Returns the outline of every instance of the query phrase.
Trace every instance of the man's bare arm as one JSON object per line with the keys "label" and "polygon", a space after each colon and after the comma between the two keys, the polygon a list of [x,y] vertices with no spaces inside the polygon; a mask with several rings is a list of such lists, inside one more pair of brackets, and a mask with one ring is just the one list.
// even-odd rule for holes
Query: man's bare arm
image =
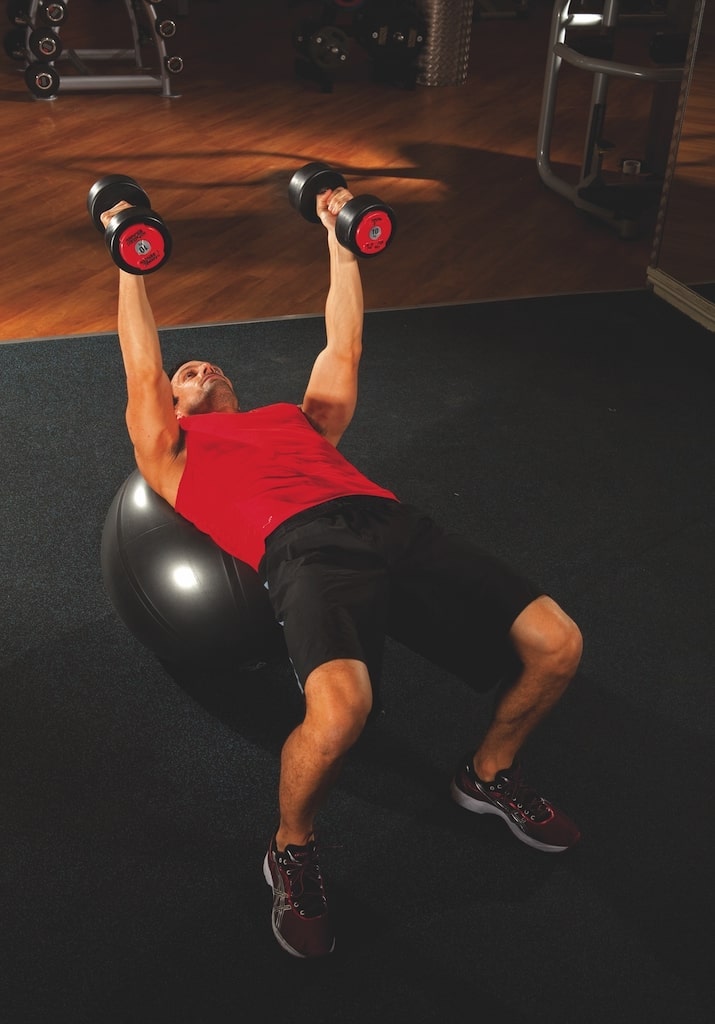
{"label": "man's bare arm", "polygon": [[357,401],[359,364],[362,351],[362,338],[364,314],[363,292],[358,261],[355,255],[338,243],[335,234],[335,221],[338,211],[353,196],[343,188],[318,195],[315,208],[327,230],[330,266],[330,285],[325,307],[326,346],[319,354],[314,364],[302,404],[303,410],[332,444],[337,445],[352,418]]}
{"label": "man's bare arm", "polygon": [[118,332],[126,376],[128,397],[126,413],[127,428],[134,447],[137,466],[149,485],[173,505],[183,466],[182,460],[176,458],[180,432],[175,414],[171,385],[164,370],[158,332],[146,292],[144,278],[119,271]]}

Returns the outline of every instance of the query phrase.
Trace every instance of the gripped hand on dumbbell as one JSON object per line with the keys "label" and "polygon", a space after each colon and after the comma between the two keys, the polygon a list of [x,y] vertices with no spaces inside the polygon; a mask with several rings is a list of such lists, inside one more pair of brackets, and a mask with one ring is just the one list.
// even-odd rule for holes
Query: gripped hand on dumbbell
{"label": "gripped hand on dumbbell", "polygon": [[100,220],[106,232],[113,217],[118,213],[125,209],[132,209],[131,204],[124,200],[121,200],[108,210],[104,211],[100,214]]}
{"label": "gripped hand on dumbbell", "polygon": [[317,216],[327,230],[335,230],[338,215],[345,205],[354,198],[352,194],[347,188],[338,187],[333,189],[327,189],[316,196],[315,204]]}
{"label": "gripped hand on dumbbell", "polygon": [[88,192],[87,207],[91,218],[98,230],[104,233],[105,241],[113,260],[120,269],[130,274],[145,275],[160,269],[169,258],[172,246],[171,236],[162,218],[152,209],[146,192],[132,179],[122,175],[109,175],[98,180]]}
{"label": "gripped hand on dumbbell", "polygon": [[290,203],[307,221],[315,223],[322,222],[328,226],[321,215],[322,201],[320,197],[328,194],[328,210],[331,204],[341,203],[334,224],[336,238],[340,244],[358,256],[364,258],[374,257],[384,251],[394,236],[396,225],[394,212],[390,206],[374,195],[353,196],[347,189],[347,182],[341,174],[322,162],[313,161],[295,172],[289,182],[288,193]]}

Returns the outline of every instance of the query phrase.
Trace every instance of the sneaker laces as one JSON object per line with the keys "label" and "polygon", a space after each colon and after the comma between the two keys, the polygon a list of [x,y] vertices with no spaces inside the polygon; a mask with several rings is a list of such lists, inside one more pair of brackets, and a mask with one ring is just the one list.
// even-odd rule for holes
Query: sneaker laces
{"label": "sneaker laces", "polygon": [[277,853],[278,862],[290,888],[290,896],[294,907],[306,917],[318,917],[326,911],[326,901],[315,842],[311,842],[305,847],[288,846],[285,851]]}
{"label": "sneaker laces", "polygon": [[515,765],[511,769],[497,773],[495,783],[505,798],[521,812],[537,823],[547,820],[552,814],[551,808],[546,800],[524,781],[520,765]]}

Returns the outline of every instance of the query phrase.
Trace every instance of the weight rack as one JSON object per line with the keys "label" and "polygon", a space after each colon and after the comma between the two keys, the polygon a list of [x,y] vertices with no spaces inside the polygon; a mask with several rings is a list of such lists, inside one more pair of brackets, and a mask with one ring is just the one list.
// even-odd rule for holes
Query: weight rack
{"label": "weight rack", "polygon": [[346,66],[354,43],[358,44],[366,53],[371,64],[373,80],[414,89],[418,73],[418,58],[426,42],[427,24],[422,8],[422,0],[315,0],[313,12],[302,17],[293,30],[293,43],[298,55],[295,60],[295,72],[300,77],[318,82],[323,92],[332,92],[335,76]]}
{"label": "weight rack", "polygon": [[[25,80],[32,94],[38,99],[55,100],[59,92],[158,90],[164,98],[176,98],[180,95],[172,89],[172,78],[183,70],[183,58],[166,53],[166,40],[174,36],[177,26],[171,18],[162,16],[163,0],[123,0],[129,22],[133,44],[133,48],[63,48],[60,37],[61,28],[69,11],[70,0],[64,0],[54,5],[44,0],[16,0],[7,7],[13,8],[20,18],[26,16],[25,35]],[[132,71],[94,73],[88,65],[102,61],[132,65]],[[143,49],[150,44],[155,48],[158,67],[157,73],[150,72],[143,58]],[[75,71],[71,74],[60,74],[56,64],[67,61]],[[54,23],[48,18],[48,8],[56,8],[61,20]]]}
{"label": "weight rack", "polygon": [[[651,122],[657,121],[658,105],[666,94],[663,87],[676,97],[684,69],[683,62],[653,66],[631,64],[582,52],[567,42],[567,30],[576,29],[611,42],[619,19],[621,0],[604,0],[601,13],[579,12],[576,0],[555,0],[551,22],[548,53],[537,138],[537,169],[543,183],[572,202],[576,208],[602,220],[614,228],[622,239],[636,238],[639,232],[641,215],[658,204],[663,181],[659,174],[647,175],[638,180],[638,170],[629,172],[633,182],[606,183],[601,175],[601,160],[609,144],[602,138],[609,84],[613,77],[642,82],[656,87],[651,112]],[[577,183],[569,183],[555,173],[551,164],[550,153],[557,98],[558,80],[562,62],[592,74],[592,92],[583,158]]]}

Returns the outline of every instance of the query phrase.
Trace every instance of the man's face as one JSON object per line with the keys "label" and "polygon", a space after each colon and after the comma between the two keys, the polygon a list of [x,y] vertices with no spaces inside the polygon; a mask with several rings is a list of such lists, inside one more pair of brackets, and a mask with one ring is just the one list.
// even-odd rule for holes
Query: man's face
{"label": "man's face", "polygon": [[239,404],[231,383],[219,367],[206,361],[191,360],[178,368],[171,381],[172,391],[176,400],[175,407],[177,418],[194,414],[213,412],[239,411]]}

